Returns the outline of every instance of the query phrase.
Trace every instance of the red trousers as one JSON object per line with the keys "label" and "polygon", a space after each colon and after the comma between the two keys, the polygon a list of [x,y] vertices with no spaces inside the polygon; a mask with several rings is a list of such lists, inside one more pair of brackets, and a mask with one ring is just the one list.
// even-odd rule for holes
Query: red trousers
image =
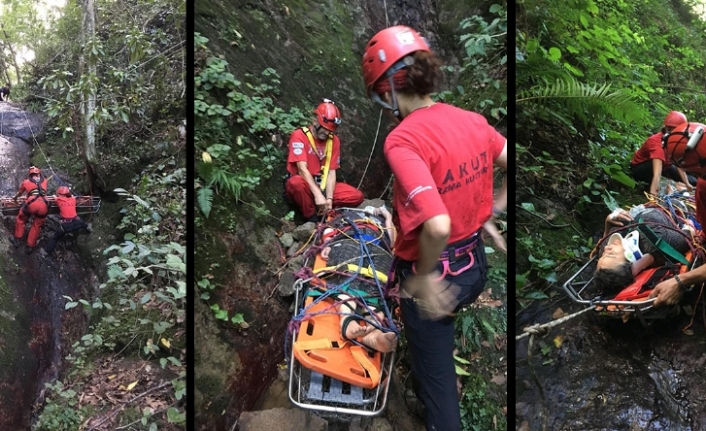
{"label": "red trousers", "polygon": [[40,234],[41,228],[44,222],[48,212],[47,204],[43,198],[36,198],[29,196],[28,200],[30,204],[21,208],[17,217],[14,236],[18,239],[23,238],[26,223],[32,215],[34,218],[27,239],[27,245],[30,247],[35,247]]}
{"label": "red trousers", "polygon": [[[288,179],[285,185],[285,192],[287,197],[298,206],[305,218],[309,218],[315,215],[317,211],[313,194],[303,177],[296,175]],[[364,201],[364,196],[361,191],[346,183],[336,182],[335,189],[333,195],[333,207],[355,207]]]}

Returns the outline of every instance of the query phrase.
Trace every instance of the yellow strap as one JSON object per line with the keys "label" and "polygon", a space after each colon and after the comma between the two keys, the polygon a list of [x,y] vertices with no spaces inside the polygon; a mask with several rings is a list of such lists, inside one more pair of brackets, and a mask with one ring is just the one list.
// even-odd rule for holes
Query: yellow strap
{"label": "yellow strap", "polygon": [[[320,187],[323,192],[325,190],[332,154],[332,150],[333,134],[329,132],[328,138],[325,149],[326,159],[324,166],[322,168],[322,177]],[[308,138],[311,146],[316,154],[318,155],[318,150],[315,144],[313,136],[311,132],[308,127],[302,127],[302,129]]]}
{"label": "yellow strap", "polygon": [[[360,274],[370,278],[374,278],[372,268],[369,266],[362,268],[358,266],[353,264],[347,264],[347,270],[351,272],[358,272],[359,268],[360,268]],[[317,275],[323,272],[330,271],[334,271],[338,270],[341,266],[331,266],[317,269],[315,273]],[[382,283],[387,283],[387,275],[381,272],[376,270],[377,277]]]}
{"label": "yellow strap", "polygon": [[294,344],[295,349],[305,351],[323,349],[341,349],[348,343],[344,342],[338,342],[338,347],[335,347],[331,341],[327,338],[323,338],[321,339],[305,341],[296,341]]}
{"label": "yellow strap", "polygon": [[373,365],[368,356],[364,348],[360,346],[351,346],[350,350],[354,359],[357,361],[360,366],[366,370],[369,375],[374,387],[377,387],[380,381],[380,373],[378,369]]}

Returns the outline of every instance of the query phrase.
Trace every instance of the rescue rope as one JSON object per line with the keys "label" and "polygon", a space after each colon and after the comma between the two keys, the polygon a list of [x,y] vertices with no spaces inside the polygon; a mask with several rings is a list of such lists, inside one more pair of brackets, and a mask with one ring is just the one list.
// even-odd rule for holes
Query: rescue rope
{"label": "rescue rope", "polygon": [[382,113],[383,111],[381,107],[378,123],[377,129],[370,155],[362,176],[357,188],[360,189],[361,186],[364,178],[367,172],[369,166],[372,159],[373,155],[376,145],[379,133],[381,123]]}
{"label": "rescue rope", "polygon": [[25,110],[22,110],[24,116],[27,124],[32,136],[34,143],[39,149],[46,161],[47,165],[52,173],[52,176],[57,178],[61,186],[62,185],[66,185],[62,180],[59,175],[54,172],[52,167],[49,162],[49,159],[43,151],[36,138],[28,118]]}
{"label": "rescue rope", "polygon": [[[367,172],[367,170],[370,164],[379,134],[383,110],[381,107],[380,111],[378,123],[373,145],[369,158],[362,176],[357,188],[360,189],[364,178]],[[384,7],[386,22],[386,27],[390,27],[389,22],[386,0],[384,0]],[[387,190],[387,186],[385,190]],[[389,182],[388,185],[389,188]]]}
{"label": "rescue rope", "polygon": [[548,409],[547,402],[543,387],[537,376],[532,359],[533,359],[532,351],[534,342],[535,335],[543,335],[547,333],[550,328],[554,327],[594,309],[595,307],[592,305],[584,309],[570,315],[561,318],[544,324],[537,324],[529,326],[523,329],[524,333],[516,337],[516,341],[528,336],[530,336],[527,353],[528,363],[533,381],[538,388],[542,402],[543,409],[540,413],[544,420],[542,429],[547,430],[548,414]]}
{"label": "rescue rope", "polygon": [[549,329],[565,322],[589,311],[594,309],[595,307],[592,305],[587,308],[580,311],[553,321],[542,324],[535,324],[527,327],[523,329],[524,333],[516,337],[516,341],[530,335],[542,335],[548,332]]}

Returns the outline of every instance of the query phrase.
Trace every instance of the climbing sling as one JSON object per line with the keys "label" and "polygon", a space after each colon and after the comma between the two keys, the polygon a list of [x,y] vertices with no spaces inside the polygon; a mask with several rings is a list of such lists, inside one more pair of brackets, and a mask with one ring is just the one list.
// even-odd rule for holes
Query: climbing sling
{"label": "climbing sling", "polygon": [[[322,173],[320,187],[323,192],[325,190],[332,154],[333,133],[329,133],[325,148],[325,152],[326,160],[324,165],[321,169]],[[306,135],[314,152],[318,155],[318,150],[315,143],[314,138],[311,132],[308,127],[302,127],[302,130]]]}

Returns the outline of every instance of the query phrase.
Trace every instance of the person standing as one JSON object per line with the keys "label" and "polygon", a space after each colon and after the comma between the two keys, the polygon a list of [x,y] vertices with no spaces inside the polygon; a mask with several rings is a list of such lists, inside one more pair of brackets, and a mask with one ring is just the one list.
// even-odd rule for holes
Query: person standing
{"label": "person standing", "polygon": [[55,201],[60,211],[60,227],[55,231],[54,235],[46,245],[45,250],[48,256],[52,253],[60,239],[66,234],[83,229],[91,233],[90,226],[77,215],[76,208],[76,198],[67,186],[62,185],[57,189]]}
{"label": "person standing", "polygon": [[398,262],[395,273],[400,286],[400,305],[409,350],[415,392],[426,408],[426,430],[460,431],[461,425],[453,352],[455,331],[453,318],[460,308],[474,302],[482,291],[487,278],[487,264],[481,232],[484,226],[498,245],[504,241],[493,225],[493,215],[505,210],[507,203],[507,185],[505,180],[495,201],[493,201],[493,164],[507,170],[507,140],[491,126],[483,116],[444,103],[434,102],[431,97],[442,77],[441,62],[418,32],[406,26],[395,26],[380,31],[367,44],[361,61],[367,96],[380,105],[398,123],[385,140],[384,155],[394,175],[393,196],[393,217],[397,230],[394,252]]}
{"label": "person standing", "polygon": [[25,253],[30,254],[36,245],[40,234],[41,228],[45,221],[48,211],[48,202],[46,198],[46,194],[48,179],[44,178],[39,168],[35,166],[31,166],[28,172],[28,178],[22,182],[18,191],[13,198],[17,203],[18,198],[24,194],[27,196],[19,211],[16,221],[14,236],[9,239],[15,247],[19,247],[25,232],[25,227],[31,216],[33,220],[27,239],[27,249]]}
{"label": "person standing", "polygon": [[322,214],[336,207],[357,207],[364,199],[363,193],[356,188],[345,183],[337,182],[336,173],[340,166],[340,141],[335,132],[341,123],[341,116],[338,108],[331,100],[325,99],[314,111],[316,117],[310,127],[303,127],[295,130],[290,137],[285,190],[286,197],[296,204],[306,219],[310,221],[317,221],[317,214]]}

